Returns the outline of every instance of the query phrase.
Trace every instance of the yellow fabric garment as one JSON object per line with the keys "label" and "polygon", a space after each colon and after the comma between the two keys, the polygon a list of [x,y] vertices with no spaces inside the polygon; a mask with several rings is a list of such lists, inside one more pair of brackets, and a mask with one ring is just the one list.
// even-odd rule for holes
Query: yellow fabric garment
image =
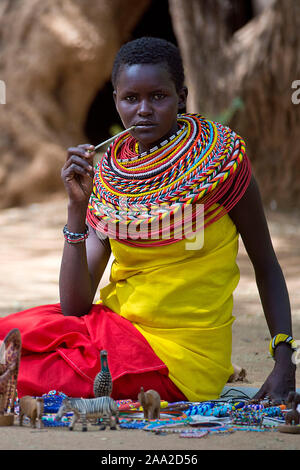
{"label": "yellow fabric garment", "polygon": [[150,344],[154,351],[169,369],[169,377],[185,395],[189,401],[200,401],[218,398],[233,369],[231,363],[232,323],[234,319],[232,315],[233,298],[232,294],[238,283],[240,274],[236,262],[238,246],[238,234],[235,226],[227,214],[205,229],[203,248],[194,250],[186,249],[186,239],[169,245],[156,247],[131,247],[114,240],[110,240],[114,260],[111,268],[110,283],[102,289],[100,296],[103,304],[132,322]]}

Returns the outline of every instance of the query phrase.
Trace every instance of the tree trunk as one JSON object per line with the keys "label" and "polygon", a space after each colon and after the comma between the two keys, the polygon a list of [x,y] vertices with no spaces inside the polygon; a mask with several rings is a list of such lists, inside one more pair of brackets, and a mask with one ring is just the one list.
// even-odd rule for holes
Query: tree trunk
{"label": "tree trunk", "polygon": [[[83,130],[88,110],[96,94],[109,78],[114,56],[121,44],[128,39],[130,33],[149,4],[149,0],[103,0],[99,1],[81,0],[27,0],[23,2],[18,0],[0,0],[0,79],[6,86],[6,104],[0,104],[0,125],[2,131],[0,137],[0,208],[38,200],[41,194],[48,197],[49,192],[63,188],[59,174],[65,158],[67,146],[83,143],[86,139]],[[105,120],[105,115],[99,115],[99,127]]]}
{"label": "tree trunk", "polygon": [[[228,1],[216,0],[190,0],[188,3],[184,0],[169,0],[170,10],[173,23],[173,27],[182,53],[186,74],[186,80],[189,92],[188,99],[188,107],[190,112],[198,112],[203,110],[208,114],[214,114],[221,106],[222,95],[220,92],[216,97],[216,78],[218,81],[218,89],[222,88],[222,76],[224,72],[224,67],[230,66],[225,59],[224,48],[229,37],[229,31],[226,22],[229,6]],[[212,80],[211,73],[213,70],[215,80]]]}
{"label": "tree trunk", "polygon": [[258,14],[262,13],[263,11],[274,3],[274,0],[252,0],[254,13],[257,15]]}
{"label": "tree trunk", "polygon": [[188,108],[189,112],[197,112],[217,120],[223,120],[245,139],[255,174],[259,182],[264,200],[282,208],[294,208],[300,205],[300,162],[298,146],[300,135],[300,104],[291,96],[297,92],[292,87],[293,82],[300,78],[300,2],[296,0],[273,0],[261,13],[231,35],[228,23],[228,2],[197,0],[190,0],[188,9],[186,0],[170,0],[170,9],[175,33],[183,56],[190,93]]}

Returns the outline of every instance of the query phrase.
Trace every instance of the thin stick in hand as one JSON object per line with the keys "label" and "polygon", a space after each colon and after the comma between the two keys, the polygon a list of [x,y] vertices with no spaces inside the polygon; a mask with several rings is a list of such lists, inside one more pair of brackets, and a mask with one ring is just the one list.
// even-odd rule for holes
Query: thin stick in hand
{"label": "thin stick in hand", "polygon": [[[135,128],[137,126],[131,126],[131,127],[117,134],[95,146],[94,151],[96,151],[103,147],[103,146],[108,145],[112,142],[118,137],[127,132],[129,132]],[[93,162],[94,166],[96,166],[100,159],[100,154],[96,154]]]}

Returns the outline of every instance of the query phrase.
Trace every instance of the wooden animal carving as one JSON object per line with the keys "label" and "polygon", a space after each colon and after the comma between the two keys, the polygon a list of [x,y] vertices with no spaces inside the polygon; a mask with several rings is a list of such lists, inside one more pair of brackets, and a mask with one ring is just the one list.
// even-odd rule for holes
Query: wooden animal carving
{"label": "wooden animal carving", "polygon": [[143,387],[141,387],[140,392],[138,395],[138,400],[142,407],[143,407],[144,417],[146,419],[159,419],[160,417],[160,402],[161,404],[160,395],[154,390],[149,390],[145,392],[144,391]]}
{"label": "wooden animal carving", "polygon": [[91,399],[77,398],[65,398],[62,403],[61,407],[56,415],[56,419],[59,420],[66,412],[74,412],[69,429],[71,432],[74,428],[75,424],[78,420],[80,418],[82,422],[82,431],[87,431],[87,419],[95,421],[99,418],[103,419],[104,430],[109,423],[110,429],[116,429],[116,425],[118,422],[118,417],[119,415],[117,403],[110,397],[100,397]]}
{"label": "wooden animal carving", "polygon": [[300,404],[300,394],[294,391],[290,391],[288,395],[287,400],[286,402],[288,407],[291,408],[292,408],[294,403],[297,407],[297,405]]}
{"label": "wooden animal carving", "polygon": [[107,350],[101,350],[100,354],[101,370],[96,376],[94,380],[94,384],[93,388],[95,397],[110,396],[112,391],[112,378],[109,370],[107,356]]}
{"label": "wooden animal carving", "polygon": [[247,382],[247,381],[246,377],[247,373],[245,369],[235,364],[232,364],[233,366],[234,371],[232,375],[229,377],[228,382],[229,383],[236,382],[240,381]]}
{"label": "wooden animal carving", "polygon": [[36,420],[38,420],[38,427],[40,430],[43,426],[42,419],[44,408],[44,402],[42,398],[34,398],[30,396],[25,396],[19,399],[19,424],[21,427],[23,423],[23,419],[25,415],[30,419],[31,427],[36,429]]}
{"label": "wooden animal carving", "polygon": [[287,403],[291,410],[286,413],[285,418],[285,423],[288,425],[298,425],[300,422],[300,415],[297,409],[298,404],[300,404],[300,395],[295,392],[290,392],[288,396]]}
{"label": "wooden animal carving", "polygon": [[0,346],[0,415],[3,415],[8,412],[8,408],[10,407],[10,412],[13,416],[14,410],[14,406],[16,395],[16,390],[19,367],[21,350],[21,337],[19,329],[12,329],[6,336]]}
{"label": "wooden animal carving", "polygon": [[285,414],[285,425],[279,425],[277,428],[279,432],[293,434],[300,434],[300,415],[296,407],[300,404],[300,395],[295,392],[290,392],[287,399],[286,404],[290,410]]}

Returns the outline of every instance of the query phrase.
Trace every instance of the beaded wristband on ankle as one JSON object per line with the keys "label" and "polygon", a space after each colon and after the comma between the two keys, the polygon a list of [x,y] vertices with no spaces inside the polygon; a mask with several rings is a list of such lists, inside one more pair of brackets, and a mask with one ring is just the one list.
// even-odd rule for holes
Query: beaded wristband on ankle
{"label": "beaded wristband on ankle", "polygon": [[78,233],[70,232],[67,227],[67,225],[65,225],[63,229],[63,231],[64,237],[67,243],[71,244],[75,244],[83,242],[88,238],[89,234],[89,228],[86,224],[86,228],[84,233]]}

